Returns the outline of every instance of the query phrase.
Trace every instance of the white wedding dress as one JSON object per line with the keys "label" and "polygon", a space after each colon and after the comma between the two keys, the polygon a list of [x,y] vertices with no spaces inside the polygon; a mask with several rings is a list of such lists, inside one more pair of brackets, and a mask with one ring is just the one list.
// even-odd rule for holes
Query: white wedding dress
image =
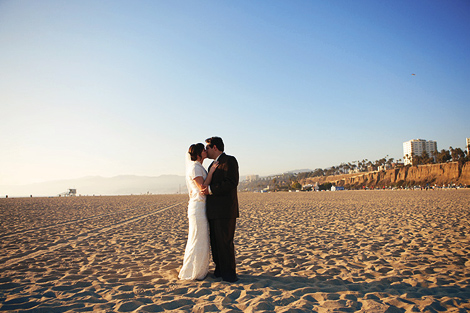
{"label": "white wedding dress", "polygon": [[188,216],[189,223],[188,238],[186,246],[183,264],[178,277],[183,280],[201,280],[205,278],[209,271],[210,253],[209,228],[206,213],[206,196],[201,194],[193,178],[200,176],[205,180],[208,175],[202,164],[197,162],[190,162],[187,167],[186,178],[186,183],[189,191]]}

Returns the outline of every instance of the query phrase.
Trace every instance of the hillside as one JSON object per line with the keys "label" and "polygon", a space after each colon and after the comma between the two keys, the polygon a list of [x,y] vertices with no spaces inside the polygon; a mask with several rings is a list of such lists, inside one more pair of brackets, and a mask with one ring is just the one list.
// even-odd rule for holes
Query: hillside
{"label": "hillside", "polygon": [[19,186],[0,186],[0,196],[5,197],[6,195],[23,197],[32,195],[35,196],[56,196],[62,192],[66,192],[69,188],[73,188],[77,189],[77,194],[82,195],[120,195],[143,194],[149,193],[154,194],[173,194],[181,192],[186,192],[185,178],[183,176],[171,175],[164,175],[156,177],[125,175],[112,177],[89,176],[77,179],[53,181]]}
{"label": "hillside", "polygon": [[350,189],[359,189],[363,187],[371,187],[415,185],[419,185],[424,186],[428,184],[442,186],[451,184],[462,185],[470,185],[470,162],[463,164],[456,162],[448,162],[450,163],[432,164],[398,168],[385,171],[378,171],[362,173],[328,176],[314,177],[306,178],[299,182],[303,185],[308,184],[316,184],[331,183],[337,186],[343,186]]}

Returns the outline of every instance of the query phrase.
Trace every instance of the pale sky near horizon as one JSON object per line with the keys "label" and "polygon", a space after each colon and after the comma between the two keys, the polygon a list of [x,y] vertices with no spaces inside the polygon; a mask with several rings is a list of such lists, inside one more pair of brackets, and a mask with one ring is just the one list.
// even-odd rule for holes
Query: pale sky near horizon
{"label": "pale sky near horizon", "polygon": [[465,146],[465,138],[470,136],[470,2],[462,0],[446,1],[348,1],[114,1],[0,0],[0,185],[21,184],[89,176],[144,175],[184,174],[184,155],[191,143],[202,142],[209,136],[222,136],[228,153],[237,157],[241,175],[258,174],[263,176],[298,169],[322,168],[362,159],[377,160],[387,155],[396,159],[402,158],[402,143],[412,139],[436,140],[439,150]]}

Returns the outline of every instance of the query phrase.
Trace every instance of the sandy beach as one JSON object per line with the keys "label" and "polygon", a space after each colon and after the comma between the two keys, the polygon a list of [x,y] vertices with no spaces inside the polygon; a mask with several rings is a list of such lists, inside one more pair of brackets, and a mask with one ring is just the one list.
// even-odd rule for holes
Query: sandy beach
{"label": "sandy beach", "polygon": [[430,191],[354,191],[295,193],[239,194],[241,216],[238,221],[236,235],[237,268],[240,279],[237,283],[226,283],[210,274],[204,281],[179,281],[176,276],[182,264],[187,230],[187,195],[174,195],[94,197],[0,199],[0,311],[39,312],[281,312],[470,312],[470,189]]}

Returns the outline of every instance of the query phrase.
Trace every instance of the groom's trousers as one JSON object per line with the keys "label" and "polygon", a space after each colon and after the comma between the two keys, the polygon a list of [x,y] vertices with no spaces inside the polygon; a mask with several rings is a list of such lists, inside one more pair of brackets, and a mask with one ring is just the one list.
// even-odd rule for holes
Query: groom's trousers
{"label": "groom's trousers", "polygon": [[213,260],[216,266],[215,275],[227,281],[237,281],[234,243],[234,236],[236,224],[236,219],[209,219],[211,251],[212,251]]}

